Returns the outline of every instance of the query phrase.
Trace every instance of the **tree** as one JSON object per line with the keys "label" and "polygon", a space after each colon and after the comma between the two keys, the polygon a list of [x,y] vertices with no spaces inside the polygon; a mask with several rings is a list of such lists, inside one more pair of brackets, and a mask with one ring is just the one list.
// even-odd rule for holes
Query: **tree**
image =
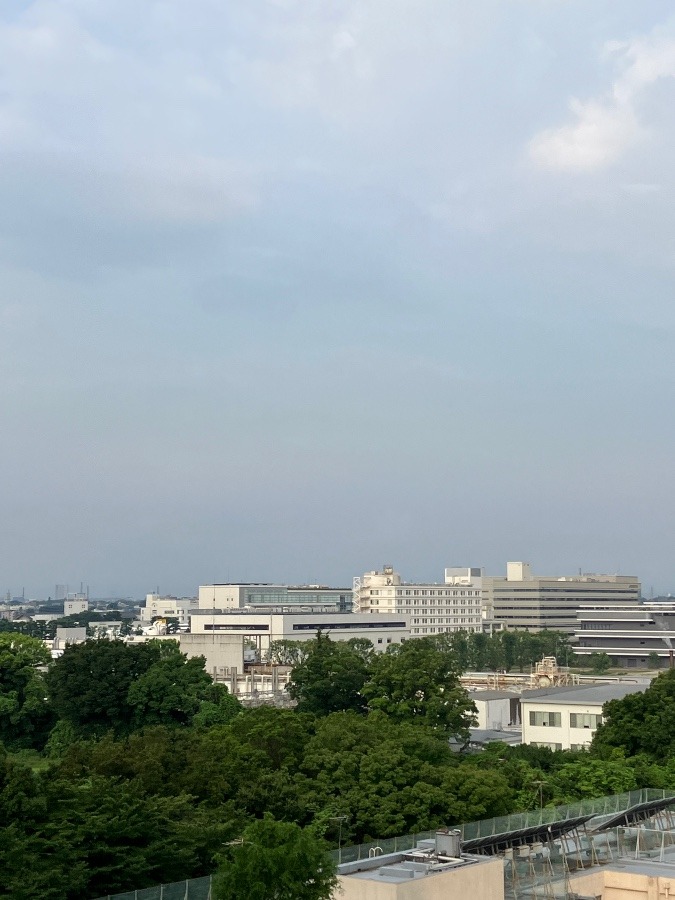
{"label": "tree", "polygon": [[475,706],[459,682],[459,674],[453,654],[448,650],[440,649],[433,640],[422,638],[390,646],[385,653],[376,657],[371,666],[370,678],[361,691],[371,710],[380,710],[395,721],[422,723],[467,741],[469,734],[469,726],[474,723]]}
{"label": "tree", "polygon": [[192,724],[199,727],[210,727],[227,724],[240,714],[243,708],[241,702],[234,696],[230,694],[226,686],[222,684],[212,684],[205,690],[197,712],[193,717]]}
{"label": "tree", "polygon": [[650,668],[654,669],[658,669],[660,666],[660,659],[659,654],[655,651],[651,651],[648,656],[648,663]]}
{"label": "tree", "polygon": [[212,681],[204,668],[205,658],[200,656],[189,659],[173,645],[162,649],[163,657],[152,665],[129,686],[127,702],[132,711],[133,725],[138,728],[153,725],[186,725],[198,714],[202,700],[207,698]]}
{"label": "tree", "polygon": [[588,661],[593,671],[597,674],[602,674],[608,671],[612,664],[611,658],[607,653],[601,652],[602,653],[595,652],[588,655]]}
{"label": "tree", "polygon": [[136,645],[128,645],[118,641],[101,640],[69,646],[61,657],[53,663],[46,677],[47,688],[53,708],[58,718],[68,721],[77,729],[92,733],[103,733],[111,729],[118,734],[128,733],[133,727],[134,707],[129,704],[128,695],[131,685],[149,670],[151,666],[161,658],[162,650],[158,640]]}
{"label": "tree", "polygon": [[607,754],[614,748],[620,748],[628,758],[643,753],[653,759],[666,760],[675,753],[675,669],[671,669],[655,678],[647,690],[630,694],[622,699],[608,702],[603,708],[604,722],[598,728],[591,743],[594,752]]}
{"label": "tree", "polygon": [[298,702],[297,710],[321,716],[342,710],[365,711],[365,702],[360,692],[368,676],[368,667],[361,654],[343,643],[331,641],[329,637],[319,632],[315,640],[310,642],[306,658],[293,668],[287,689],[291,697]]}
{"label": "tree", "polygon": [[309,648],[307,641],[295,641],[283,639],[271,642],[265,655],[268,663],[273,664],[289,666],[295,666],[303,662],[307,655]]}
{"label": "tree", "polygon": [[37,667],[50,661],[50,655],[43,642],[35,638],[15,633],[1,633],[0,638],[0,740],[10,748],[32,747],[41,748],[46,740],[53,721],[46,701],[44,679]]}
{"label": "tree", "polygon": [[230,846],[224,856],[213,889],[214,900],[241,900],[244,896],[248,900],[330,900],[337,885],[335,866],[327,852],[324,842],[310,829],[302,829],[297,824],[277,822],[269,816],[261,820],[255,821],[243,833],[241,842]]}

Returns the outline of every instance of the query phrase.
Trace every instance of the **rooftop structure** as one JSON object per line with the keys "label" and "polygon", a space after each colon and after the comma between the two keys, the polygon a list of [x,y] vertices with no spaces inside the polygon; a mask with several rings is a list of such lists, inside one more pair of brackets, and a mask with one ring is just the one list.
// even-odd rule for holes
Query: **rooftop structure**
{"label": "rooftop structure", "polygon": [[318,585],[293,586],[263,583],[202,584],[199,588],[198,608],[202,609],[239,610],[244,608],[259,609],[275,609],[280,612],[290,609],[304,608],[308,611],[333,611],[346,612],[352,609],[352,591],[347,588],[334,588]]}
{"label": "rooftop structure", "polygon": [[449,896],[470,896],[476,900],[503,900],[504,894],[503,866],[500,861],[463,853],[461,849],[460,831],[438,831],[432,839],[419,841],[416,846],[406,851],[384,855],[375,854],[367,859],[341,865],[338,869],[339,886],[338,895],[342,900],[419,900],[440,900]]}

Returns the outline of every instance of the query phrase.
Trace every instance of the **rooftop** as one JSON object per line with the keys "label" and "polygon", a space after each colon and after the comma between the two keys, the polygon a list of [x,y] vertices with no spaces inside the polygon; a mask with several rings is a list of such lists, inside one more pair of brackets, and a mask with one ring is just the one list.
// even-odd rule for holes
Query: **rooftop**
{"label": "rooftop", "polygon": [[521,698],[523,702],[544,700],[555,703],[587,705],[592,704],[603,704],[612,700],[622,699],[631,694],[638,692],[643,692],[649,687],[649,683],[625,682],[620,683],[589,685],[578,685],[559,687],[550,687],[523,691]]}

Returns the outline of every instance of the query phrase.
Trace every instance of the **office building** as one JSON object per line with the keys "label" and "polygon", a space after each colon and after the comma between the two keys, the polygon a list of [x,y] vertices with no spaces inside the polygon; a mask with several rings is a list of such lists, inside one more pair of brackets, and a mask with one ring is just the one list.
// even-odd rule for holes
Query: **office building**
{"label": "office building", "polygon": [[437,635],[461,630],[479,632],[484,630],[482,598],[482,570],[478,568],[446,568],[444,583],[411,583],[403,582],[400,575],[390,566],[384,566],[382,571],[372,571],[355,580],[354,589],[355,605],[362,614],[371,613],[409,616],[411,636]]}
{"label": "office building", "polygon": [[675,602],[645,602],[633,604],[589,604],[580,607],[577,614],[577,622],[575,654],[582,657],[595,653],[604,653],[610,656],[613,666],[628,668],[665,668],[673,665],[673,649],[675,645]]}
{"label": "office building", "polygon": [[588,747],[598,726],[602,721],[604,704],[612,700],[622,699],[630,694],[646,691],[649,683],[617,682],[609,684],[581,685],[545,688],[522,692],[521,698],[522,743],[558,750],[578,750]]}
{"label": "office building", "polygon": [[191,614],[191,633],[241,635],[263,655],[271,643],[280,640],[313,640],[319,631],[335,640],[348,640],[352,638],[365,638],[371,641],[376,650],[383,651],[390,645],[402,642],[411,636],[407,615],[384,615],[376,619],[368,614],[325,612],[306,613],[302,612],[278,613],[254,611],[218,610],[198,609]]}
{"label": "office building", "polygon": [[83,613],[88,611],[89,605],[88,596],[84,593],[68,593],[64,601],[64,616],[68,616]]}
{"label": "office building", "polygon": [[156,593],[148,593],[146,597],[145,605],[140,609],[140,620],[143,626],[150,625],[155,618],[177,619],[179,626],[187,628],[189,624],[189,617],[191,612],[199,607],[197,598],[178,598],[171,596],[161,596]]}
{"label": "office building", "polygon": [[347,588],[334,588],[318,585],[293,586],[264,583],[203,584],[199,588],[199,609],[274,609],[280,612],[301,608],[310,611],[325,611],[348,612],[352,607],[352,591]]}
{"label": "office building", "polygon": [[508,630],[538,631],[544,629],[562,630],[572,635],[577,629],[577,611],[583,603],[602,603],[610,600],[615,603],[636,604],[640,596],[640,583],[635,576],[588,574],[574,576],[554,577],[533,575],[529,564],[522,562],[508,562],[506,577],[486,576],[482,579],[484,604],[488,616],[504,623]]}

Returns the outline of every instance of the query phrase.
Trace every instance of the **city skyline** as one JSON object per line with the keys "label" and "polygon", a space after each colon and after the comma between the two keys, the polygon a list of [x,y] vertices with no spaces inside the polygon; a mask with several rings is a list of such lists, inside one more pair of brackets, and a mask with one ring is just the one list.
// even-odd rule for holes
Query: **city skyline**
{"label": "city skyline", "polygon": [[675,191],[671,162],[675,140],[675,15],[667,0],[516,1],[380,0],[310,5],[294,0],[138,4],[127,0],[8,0],[0,12],[0,472],[0,573],[7,588],[48,595],[56,582],[88,580],[94,595],[141,595],[158,585],[186,594],[201,582],[229,578],[338,583],[391,560],[410,581],[441,576],[444,565],[477,565],[500,573],[508,559],[528,559],[538,573],[563,575],[581,569],[637,574],[647,595],[674,589],[671,540],[675,504],[673,394]]}

